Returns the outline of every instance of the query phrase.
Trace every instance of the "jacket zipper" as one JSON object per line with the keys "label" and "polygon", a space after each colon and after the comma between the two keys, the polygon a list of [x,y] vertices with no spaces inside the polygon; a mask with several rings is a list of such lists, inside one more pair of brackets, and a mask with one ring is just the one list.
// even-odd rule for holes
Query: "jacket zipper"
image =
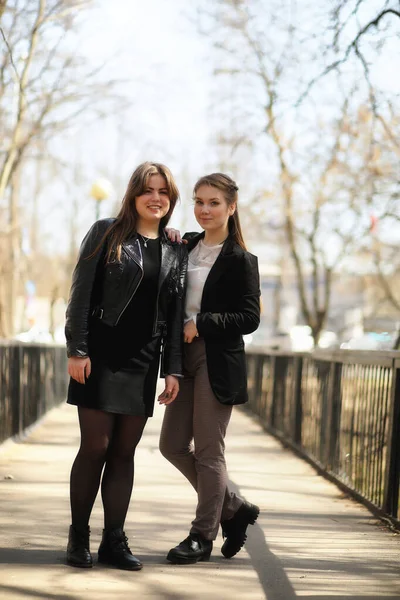
{"label": "jacket zipper", "polygon": [[[153,334],[154,336],[157,332],[158,314],[159,301],[160,289],[160,285],[158,285],[157,295],[156,302],[156,308],[155,319],[153,325]],[[161,272],[162,265],[162,261],[163,245],[161,242],[161,257],[160,270]],[[161,336],[163,339],[163,329],[161,332]]]}
{"label": "jacket zipper", "polygon": [[[136,287],[127,302],[123,309],[120,313],[114,325],[115,326],[117,325],[119,321],[135,294],[140,285],[141,282],[144,276],[144,270],[142,266],[136,261],[135,261],[138,265],[141,270],[141,277]],[[142,260],[142,256],[140,244],[138,244],[141,258]],[[158,301],[158,297],[157,295],[157,299]]]}
{"label": "jacket zipper", "polygon": [[158,313],[158,308],[159,294],[159,290],[157,294],[156,305],[156,309],[155,318],[153,324],[153,334],[154,336],[157,332]]}

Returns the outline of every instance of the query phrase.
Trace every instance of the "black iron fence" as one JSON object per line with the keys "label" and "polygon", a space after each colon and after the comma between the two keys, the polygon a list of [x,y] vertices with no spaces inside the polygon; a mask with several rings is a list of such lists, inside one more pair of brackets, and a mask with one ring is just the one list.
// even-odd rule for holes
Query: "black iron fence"
{"label": "black iron fence", "polygon": [[307,354],[288,354],[251,350],[247,351],[250,409],[259,416],[265,428],[310,461],[320,471],[365,504],[376,513],[390,518],[395,525],[400,527],[399,500],[400,451],[400,352],[323,351]]}
{"label": "black iron fence", "polygon": [[65,346],[50,346],[42,344],[31,345],[11,342],[6,342],[0,342],[0,443],[13,436],[20,434],[51,408],[65,400],[67,388],[67,360]]}

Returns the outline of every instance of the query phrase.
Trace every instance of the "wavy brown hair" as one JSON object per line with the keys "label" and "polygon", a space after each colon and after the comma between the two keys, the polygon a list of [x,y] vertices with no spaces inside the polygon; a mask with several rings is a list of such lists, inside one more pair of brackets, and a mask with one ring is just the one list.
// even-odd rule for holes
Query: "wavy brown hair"
{"label": "wavy brown hair", "polygon": [[196,195],[199,188],[203,185],[207,185],[218,189],[223,192],[223,194],[228,206],[235,205],[237,210],[229,217],[228,224],[229,233],[236,243],[245,250],[247,249],[243,236],[241,228],[238,210],[238,187],[235,181],[227,175],[222,173],[214,173],[202,177],[195,183],[193,195]]}
{"label": "wavy brown hair", "polygon": [[170,203],[170,207],[168,212],[160,221],[160,230],[168,224],[176,204],[179,197],[179,191],[171,172],[166,166],[160,163],[150,162],[144,162],[137,167],[131,176],[124,196],[120,210],[114,222],[107,230],[98,246],[93,253],[94,255],[101,247],[107,238],[107,245],[106,262],[113,260],[119,261],[121,256],[121,246],[123,242],[136,232],[138,216],[135,203],[135,198],[143,194],[148,186],[149,178],[154,175],[160,175],[165,179]]}

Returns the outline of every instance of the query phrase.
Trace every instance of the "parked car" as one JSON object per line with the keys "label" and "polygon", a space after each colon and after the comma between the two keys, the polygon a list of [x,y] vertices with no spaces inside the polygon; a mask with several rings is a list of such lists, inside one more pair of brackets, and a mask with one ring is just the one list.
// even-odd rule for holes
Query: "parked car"
{"label": "parked car", "polygon": [[340,349],[359,350],[392,350],[397,336],[396,332],[391,333],[387,332],[367,332],[360,336],[354,337],[345,342],[340,345]]}
{"label": "parked car", "polygon": [[15,335],[14,338],[16,340],[27,343],[53,343],[53,339],[49,331],[41,328],[35,325],[34,325],[28,330]]}
{"label": "parked car", "polygon": [[[297,351],[302,352],[314,350],[314,341],[311,332],[310,326],[299,325],[293,327],[287,332],[279,332],[272,337],[267,331],[258,330],[250,336],[244,336],[246,345],[257,346],[264,348],[269,348],[273,350],[288,351]],[[337,348],[339,344],[337,334],[332,331],[322,330],[318,344],[318,348]]]}
{"label": "parked car", "polygon": [[34,325],[28,330],[15,335],[13,339],[26,343],[37,343],[60,344],[65,344],[64,326],[60,326],[55,329],[54,334],[54,338],[51,334],[47,329],[41,328],[36,325]]}

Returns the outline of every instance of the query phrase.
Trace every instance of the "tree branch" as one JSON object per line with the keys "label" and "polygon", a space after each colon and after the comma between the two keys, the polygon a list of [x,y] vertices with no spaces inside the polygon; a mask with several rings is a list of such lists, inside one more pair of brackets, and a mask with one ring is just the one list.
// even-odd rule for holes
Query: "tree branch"
{"label": "tree branch", "polygon": [[[298,107],[308,95],[316,83],[331,72],[335,70],[347,61],[353,50],[359,59],[362,55],[358,47],[358,44],[363,36],[371,29],[378,26],[381,21],[386,15],[391,14],[399,18],[400,18],[400,11],[390,8],[381,11],[376,17],[370,21],[363,27],[362,27],[353,40],[347,47],[342,58],[335,61],[330,64],[319,74],[312,79],[308,84],[304,92],[300,96],[296,103]],[[338,41],[334,39],[334,46],[337,46]],[[366,63],[362,60],[363,66]],[[358,4],[359,7],[360,2]]]}

